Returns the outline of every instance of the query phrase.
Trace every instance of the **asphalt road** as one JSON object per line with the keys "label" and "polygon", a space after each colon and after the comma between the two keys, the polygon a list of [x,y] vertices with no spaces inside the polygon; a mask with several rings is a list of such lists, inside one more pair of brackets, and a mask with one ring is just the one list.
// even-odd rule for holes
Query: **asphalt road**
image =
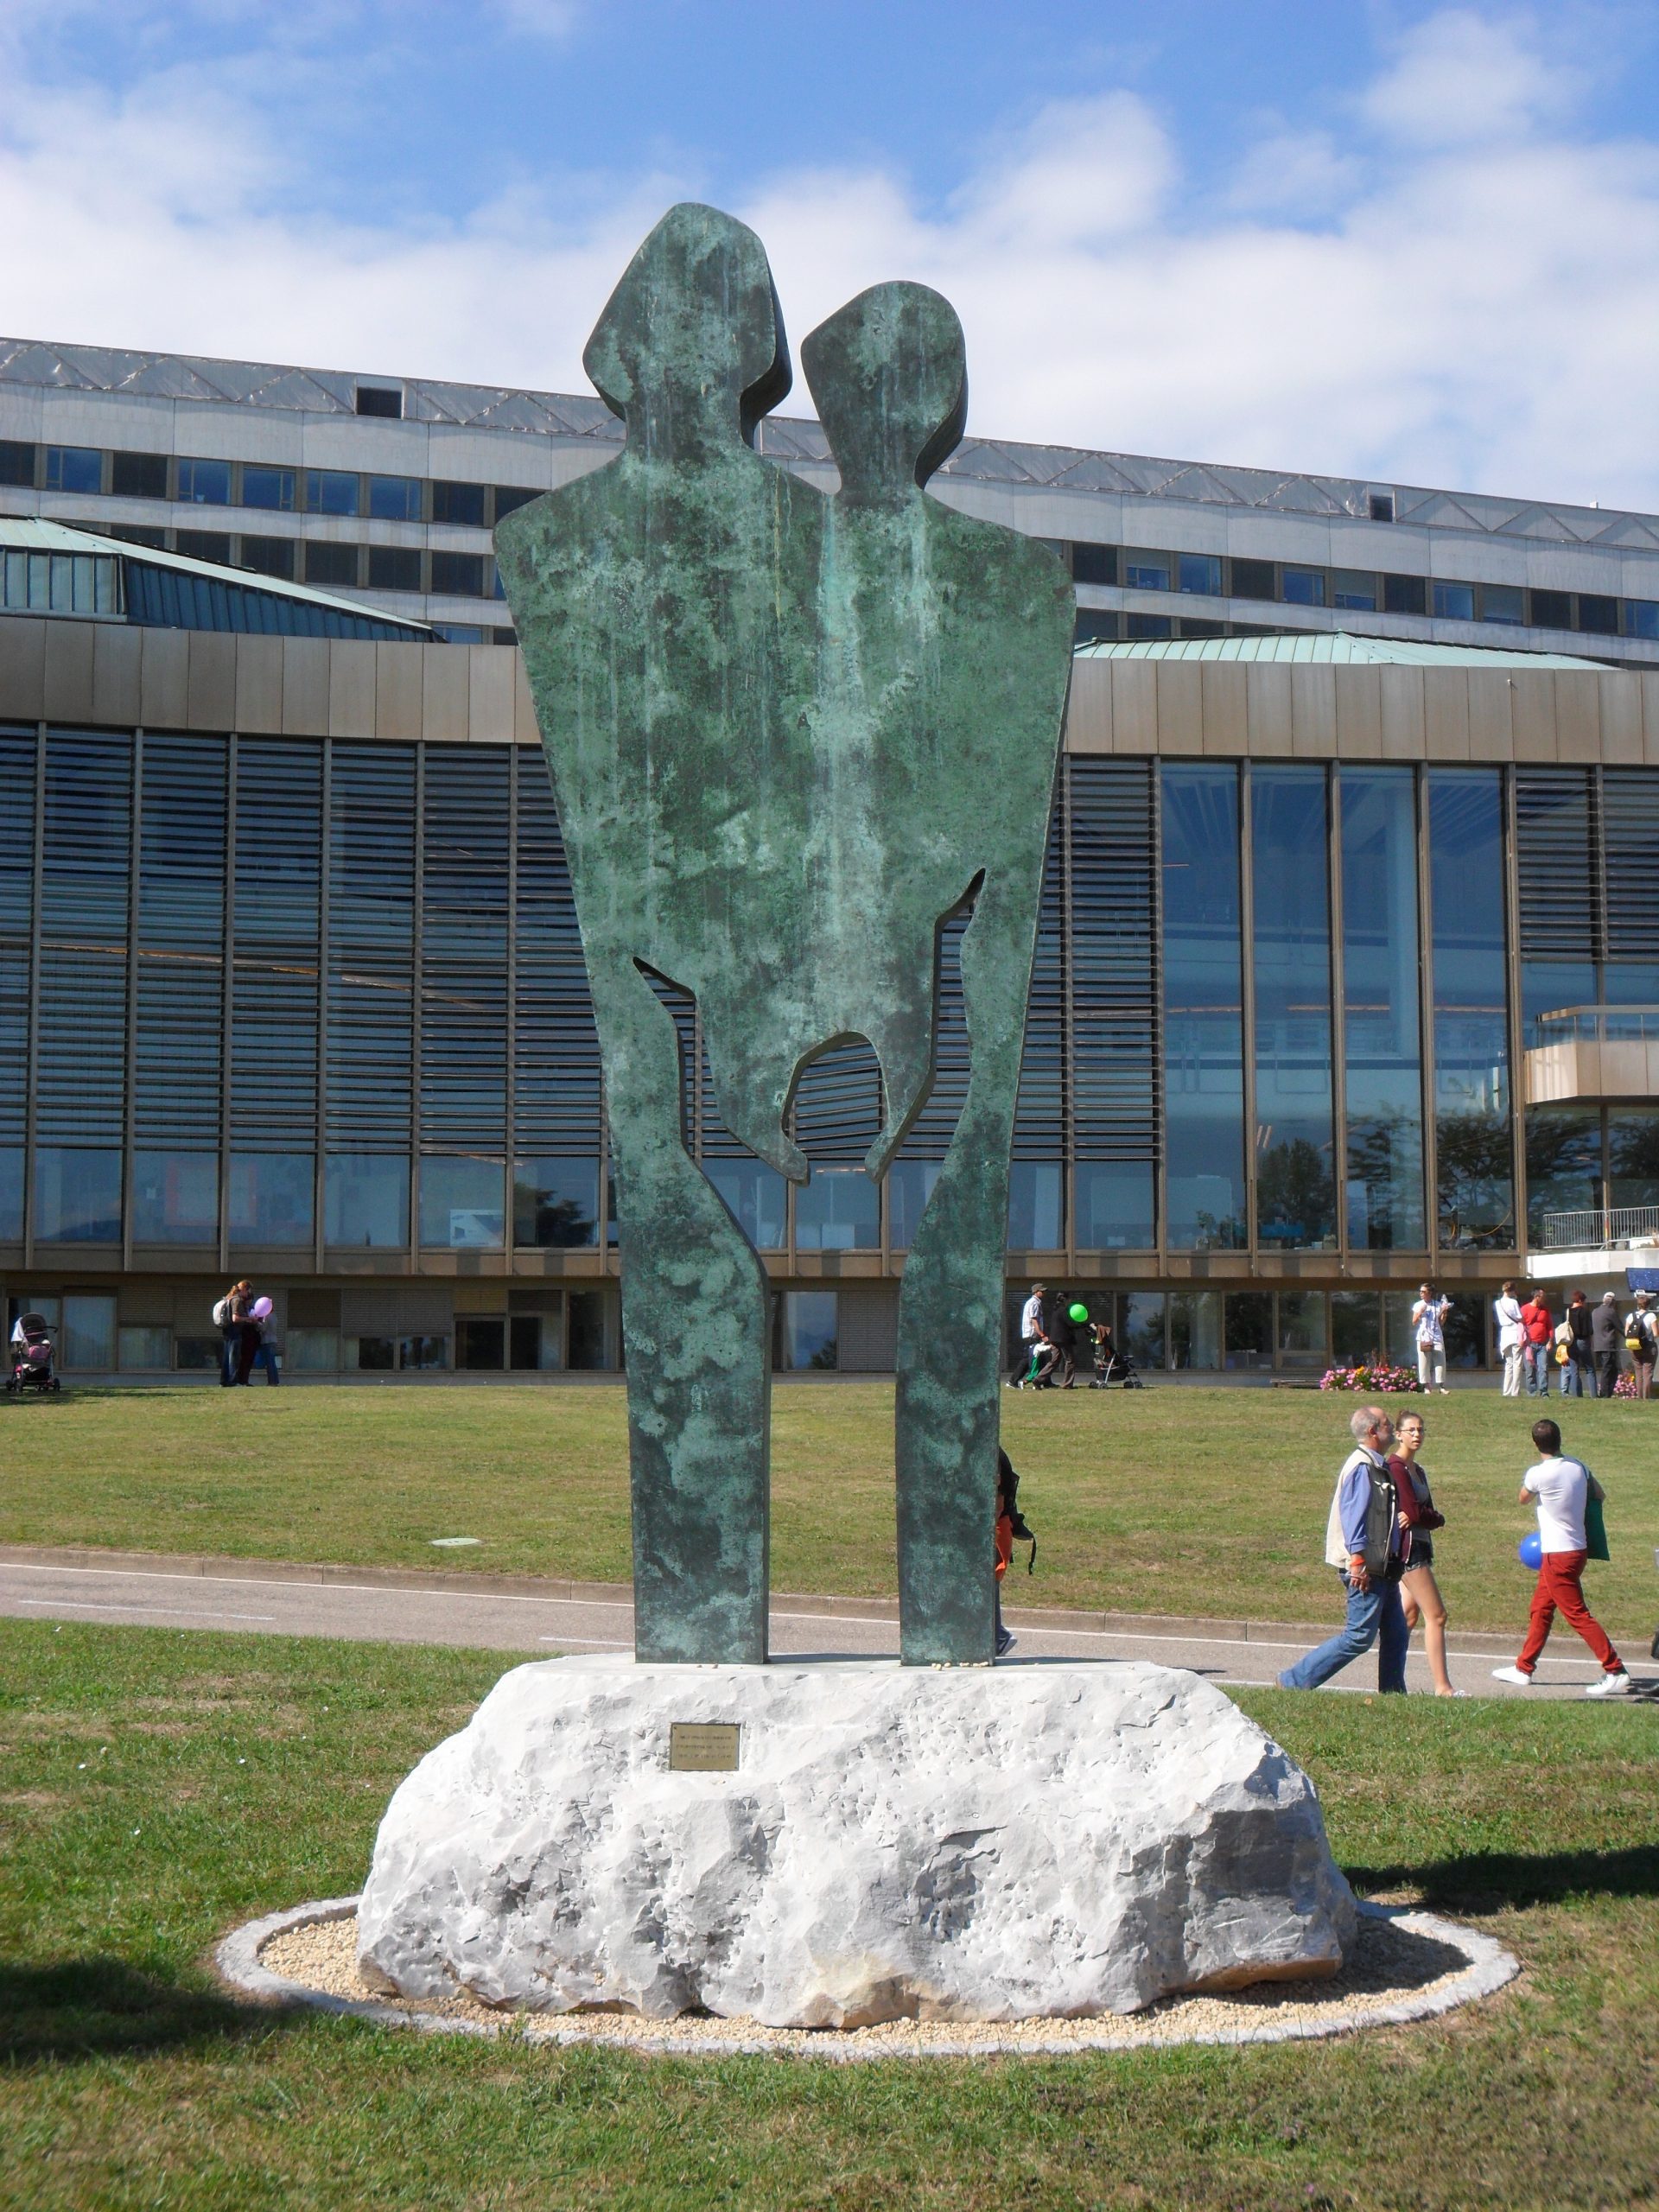
{"label": "asphalt road", "polygon": [[[588,1596],[516,1595],[449,1587],[392,1588],[337,1580],[324,1583],[167,1568],[117,1568],[0,1560],[0,1613],[17,1618],[492,1648],[529,1655],[632,1648],[632,1610],[625,1599],[599,1590]],[[1080,1658],[1152,1661],[1192,1669],[1221,1683],[1263,1685],[1305,1649],[1306,1638],[1279,1643],[1258,1625],[1248,1637],[1227,1632],[1240,1624],[1219,1624],[1213,1636],[1148,1624],[1144,1630],[1119,1618],[1100,1630],[1044,1623],[1007,1608],[1020,1661]],[[784,1598],[771,1615],[774,1656],[896,1656],[898,1628],[892,1618],[823,1599],[796,1611]],[[1453,1680],[1472,1694],[1579,1696],[1597,1675],[1594,1662],[1570,1631],[1557,1630],[1533,1689],[1522,1692],[1492,1681],[1490,1669],[1513,1662],[1514,1648],[1500,1638],[1463,1638],[1450,1661]],[[1375,1658],[1367,1658],[1338,1676],[1334,1688],[1359,1692],[1376,1688]],[[1408,1673],[1411,1690],[1428,1690],[1427,1667],[1414,1648]],[[1637,1677],[1647,1672],[1644,1650],[1624,1654]]]}

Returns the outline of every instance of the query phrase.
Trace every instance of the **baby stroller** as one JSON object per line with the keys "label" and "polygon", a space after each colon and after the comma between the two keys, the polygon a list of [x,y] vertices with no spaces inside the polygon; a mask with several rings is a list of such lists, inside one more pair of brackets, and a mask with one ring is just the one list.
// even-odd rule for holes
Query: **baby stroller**
{"label": "baby stroller", "polygon": [[1090,1388],[1104,1390],[1116,1382],[1124,1389],[1141,1389],[1146,1387],[1134,1360],[1108,1338],[1104,1343],[1096,1338],[1093,1348],[1095,1379]]}
{"label": "baby stroller", "polygon": [[55,1393],[62,1388],[55,1370],[54,1347],[43,1317],[37,1312],[21,1314],[11,1345],[11,1367],[4,1386],[7,1395],[20,1394],[28,1389]]}

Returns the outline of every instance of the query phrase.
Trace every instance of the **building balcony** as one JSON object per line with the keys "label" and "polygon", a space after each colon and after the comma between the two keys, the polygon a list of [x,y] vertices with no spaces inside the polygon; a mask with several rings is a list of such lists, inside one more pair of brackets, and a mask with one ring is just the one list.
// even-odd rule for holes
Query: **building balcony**
{"label": "building balcony", "polygon": [[1526,1255],[1527,1278],[1539,1281],[1573,1281],[1604,1286],[1617,1277],[1631,1289],[1644,1286],[1637,1280],[1641,1270],[1659,1270],[1659,1206],[1594,1208],[1548,1213],[1540,1220],[1538,1242]]}
{"label": "building balcony", "polygon": [[1525,1099],[1532,1106],[1596,1103],[1613,1099],[1659,1099],[1659,1006],[1584,1006],[1540,1015],[1533,1025],[1532,1039],[1524,1055]]}

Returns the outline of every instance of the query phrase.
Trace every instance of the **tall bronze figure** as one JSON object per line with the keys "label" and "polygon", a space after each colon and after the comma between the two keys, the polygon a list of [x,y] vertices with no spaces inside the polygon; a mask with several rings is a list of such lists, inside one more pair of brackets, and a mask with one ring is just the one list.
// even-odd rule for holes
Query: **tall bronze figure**
{"label": "tall bronze figure", "polygon": [[1059,562],[1037,542],[944,507],[924,486],[959,440],[967,404],[963,344],[955,311],[924,286],[883,284],[854,300],[804,341],[805,372],[842,479],[830,498],[753,451],[753,428],[791,385],[779,309],[760,239],[716,210],[673,208],[639,250],[594,331],[584,364],[627,431],[615,461],[511,515],[497,531],[498,559],[522,644],[563,825],[601,1037],[618,1200],[630,1419],[637,1655],[644,1661],[762,1662],[766,1656],[770,1355],[766,1276],[758,1255],[683,1146],[678,1034],[652,979],[696,998],[715,1100],[729,1130],[759,1158],[799,1182],[808,1172],[785,1119],[803,1067],[833,1046],[867,1039],[881,1068],[885,1121],[865,1167],[880,1177],[931,1090],[940,928],[968,907],[961,957],[971,1068],[965,1105],[906,1261],[899,1312],[897,1461],[902,1653],[906,1662],[986,1662],[993,1655],[991,1549],[1008,1165],[1043,860],[1070,665],[1073,595]]}

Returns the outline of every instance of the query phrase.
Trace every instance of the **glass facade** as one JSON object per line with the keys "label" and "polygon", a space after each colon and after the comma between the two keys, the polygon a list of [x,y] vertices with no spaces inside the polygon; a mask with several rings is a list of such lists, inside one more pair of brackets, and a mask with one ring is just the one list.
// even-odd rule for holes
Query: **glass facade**
{"label": "glass facade", "polygon": [[1254,963],[1255,1159],[1257,1236],[1262,1244],[1297,1250],[1332,1250],[1336,1244],[1327,772],[1322,766],[1255,764],[1250,771]]}
{"label": "glass facade", "polygon": [[1162,769],[1163,836],[1164,1036],[1167,1242],[1172,1249],[1240,1248],[1247,1242],[1248,1203],[1244,1171],[1244,1071],[1239,772],[1234,766],[1177,763]]}
{"label": "glass facade", "polygon": [[1364,768],[1344,765],[1340,776],[1347,1220],[1351,1249],[1416,1250],[1426,1246],[1420,1007],[1420,950],[1415,777],[1411,768]]}
{"label": "glass facade", "polygon": [[1432,946],[1429,969],[1433,1006],[1434,1128],[1440,1243],[1446,1247],[1514,1248],[1516,1239],[1510,1078],[1505,879],[1500,771],[1434,768],[1427,772],[1430,852]]}

